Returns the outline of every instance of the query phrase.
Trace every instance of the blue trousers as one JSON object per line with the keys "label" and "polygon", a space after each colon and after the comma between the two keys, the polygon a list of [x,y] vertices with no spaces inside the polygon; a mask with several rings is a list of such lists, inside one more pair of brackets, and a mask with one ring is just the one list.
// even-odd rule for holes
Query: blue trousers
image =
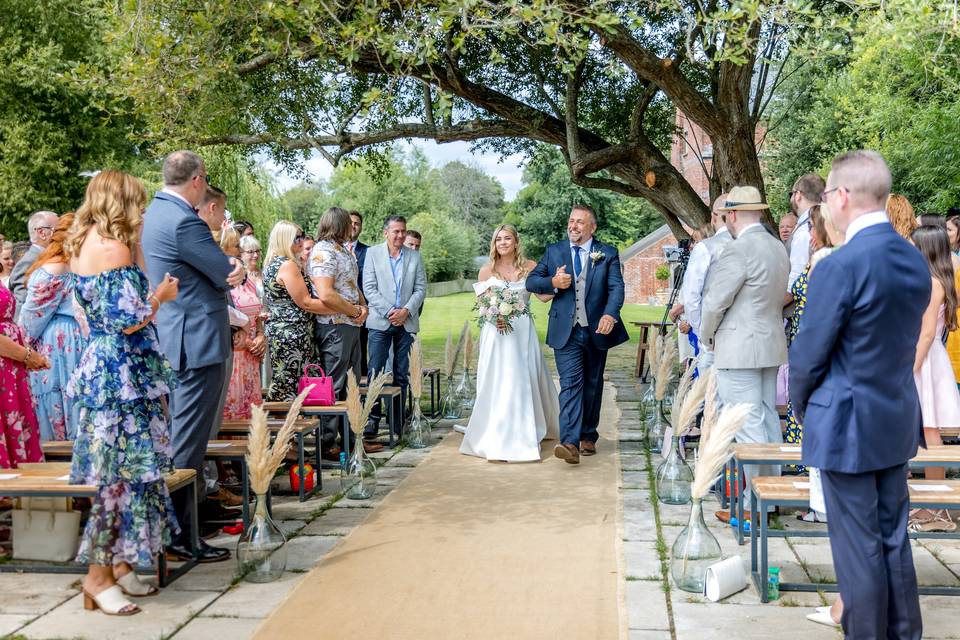
{"label": "blue trousers", "polygon": [[921,640],[922,624],[917,581],[907,529],[909,509],[907,478],[908,466],[904,464],[873,472],[850,474],[822,470],[821,474],[828,515],[828,523],[832,554],[839,588],[845,606],[841,621],[847,640]]}
{"label": "blue trousers", "polygon": [[[368,340],[369,361],[368,370],[371,379],[384,371],[391,345],[394,353],[393,366],[393,385],[401,387],[401,407],[405,407],[409,373],[409,353],[414,340],[414,334],[409,333],[402,327],[391,326],[388,330],[369,329]],[[369,438],[375,437],[379,429],[379,424],[382,414],[379,402],[377,403],[371,413],[364,435]]]}
{"label": "blue trousers", "polygon": [[597,431],[600,415],[603,387],[603,376],[607,355],[607,351],[598,349],[592,342],[589,329],[578,325],[574,327],[571,337],[563,348],[554,350],[556,363],[560,379],[560,443],[579,446],[580,440],[595,443],[599,437]]}

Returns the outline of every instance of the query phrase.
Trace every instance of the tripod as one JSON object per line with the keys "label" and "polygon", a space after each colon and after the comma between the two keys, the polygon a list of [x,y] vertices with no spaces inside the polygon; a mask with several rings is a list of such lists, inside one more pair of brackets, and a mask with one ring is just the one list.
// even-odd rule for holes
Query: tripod
{"label": "tripod", "polygon": [[[669,313],[676,302],[681,287],[677,284],[682,285],[690,254],[685,252],[681,257],[675,270],[673,279],[674,285],[667,303],[661,320],[657,328],[655,335],[666,336],[667,330]],[[649,372],[649,362],[642,373],[641,380],[647,381]]]}

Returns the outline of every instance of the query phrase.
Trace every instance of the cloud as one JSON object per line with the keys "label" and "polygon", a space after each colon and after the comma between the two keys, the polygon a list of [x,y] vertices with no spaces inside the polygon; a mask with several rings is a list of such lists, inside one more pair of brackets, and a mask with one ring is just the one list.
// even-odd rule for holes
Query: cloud
{"label": "cloud", "polygon": [[[478,168],[498,181],[503,186],[506,200],[512,200],[523,186],[522,181],[522,165],[525,156],[518,154],[507,156],[502,162],[498,154],[471,152],[469,143],[461,141],[441,144],[431,141],[417,141],[413,143],[399,143],[404,147],[415,145],[423,150],[432,167],[440,167],[452,161],[459,161]],[[329,178],[333,170],[330,164],[314,152],[305,165],[308,174],[314,179],[322,179]],[[288,174],[265,157],[262,164],[276,177],[278,188],[284,192],[296,185],[301,180]]]}

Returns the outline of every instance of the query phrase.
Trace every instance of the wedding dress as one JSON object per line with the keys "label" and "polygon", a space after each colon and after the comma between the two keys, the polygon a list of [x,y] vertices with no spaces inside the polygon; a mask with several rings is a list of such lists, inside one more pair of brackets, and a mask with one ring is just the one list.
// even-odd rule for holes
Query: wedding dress
{"label": "wedding dress", "polygon": [[[515,462],[540,461],[540,442],[545,439],[557,439],[559,432],[559,403],[557,391],[547,367],[532,317],[528,315],[513,319],[513,332],[501,335],[491,323],[484,324],[480,338],[476,400],[460,449],[461,453],[496,460]],[[525,290],[525,280],[508,282],[492,278],[474,286],[478,296],[492,286],[505,286],[520,291],[528,306],[531,294]]]}

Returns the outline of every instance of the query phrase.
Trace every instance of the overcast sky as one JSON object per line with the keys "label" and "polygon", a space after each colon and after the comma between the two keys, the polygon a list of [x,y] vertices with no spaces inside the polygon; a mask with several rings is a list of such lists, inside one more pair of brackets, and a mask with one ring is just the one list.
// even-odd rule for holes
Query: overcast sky
{"label": "overcast sky", "polygon": [[[439,167],[456,160],[478,168],[500,182],[504,189],[506,201],[512,200],[522,187],[522,169],[519,165],[524,158],[520,155],[507,156],[501,163],[498,155],[486,153],[471,153],[469,142],[455,142],[440,144],[430,141],[419,140],[413,143],[424,151],[432,166]],[[315,153],[306,166],[313,179],[328,178],[332,172],[332,165]],[[268,164],[274,172],[280,189],[285,191],[297,184],[300,180],[279,170],[276,166]],[[399,145],[408,145],[412,143],[400,142]]]}

